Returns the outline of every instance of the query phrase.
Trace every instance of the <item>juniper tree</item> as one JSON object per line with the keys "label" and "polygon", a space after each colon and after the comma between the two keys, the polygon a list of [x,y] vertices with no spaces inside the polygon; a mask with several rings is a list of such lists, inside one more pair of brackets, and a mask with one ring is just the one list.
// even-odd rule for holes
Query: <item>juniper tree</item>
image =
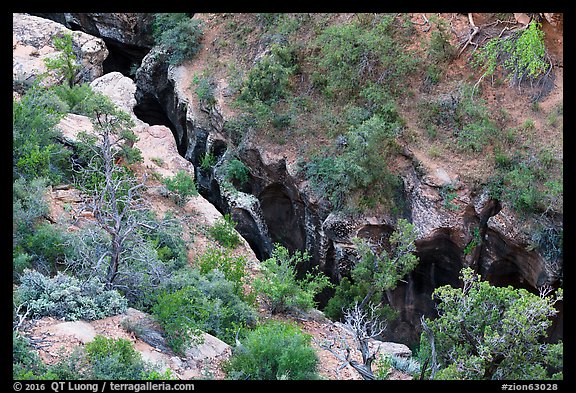
{"label": "juniper tree", "polygon": [[94,99],[93,108],[93,133],[81,133],[82,146],[89,158],[87,163],[78,170],[79,185],[90,197],[84,208],[92,212],[99,227],[107,233],[110,240],[109,247],[98,259],[97,264],[107,263],[105,279],[107,287],[113,287],[125,252],[125,247],[136,234],[138,227],[150,227],[151,220],[146,218],[147,204],[142,194],[145,188],[145,177],[139,181],[122,162],[129,163],[140,159],[139,151],[132,147],[137,138],[132,131],[134,124],[128,114],[116,108],[112,102],[104,96],[99,96]]}
{"label": "juniper tree", "polygon": [[448,285],[436,289],[432,294],[438,301],[438,318],[431,320],[422,318],[423,330],[420,348],[420,356],[432,359],[430,379],[533,379],[562,378],[562,362],[563,346],[561,341],[555,344],[546,342],[547,332],[557,311],[553,305],[562,299],[562,288],[552,297],[550,287],[542,287],[538,296],[523,289],[515,289],[511,287],[496,287],[483,280],[469,268],[464,268],[461,273],[462,287],[454,288]]}

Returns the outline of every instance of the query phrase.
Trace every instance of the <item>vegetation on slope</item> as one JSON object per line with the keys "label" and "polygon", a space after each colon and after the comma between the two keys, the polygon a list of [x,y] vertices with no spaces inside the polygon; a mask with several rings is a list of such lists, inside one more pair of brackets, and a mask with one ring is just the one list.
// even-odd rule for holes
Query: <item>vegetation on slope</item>
{"label": "vegetation on slope", "polygon": [[[516,85],[550,75],[541,25],[534,23],[507,38],[489,40],[465,66],[470,78],[448,72],[458,57],[446,21],[436,16],[428,20],[429,34],[423,34],[408,14],[223,14],[214,18],[219,25],[212,57],[190,86],[205,108],[216,108],[215,83],[225,77],[233,116],[225,120],[224,130],[239,149],[251,137],[297,151],[301,177],[336,210],[390,214],[398,223],[390,252],[377,252],[361,241],[357,244],[361,260],[349,278],[342,279],[325,313],[336,321],[356,304],[382,303],[382,297],[415,267],[413,227],[402,219],[402,161],[407,148],[426,150],[428,158],[466,162],[491,169],[490,174],[461,169],[469,187],[503,201],[518,214],[542,216],[544,224],[534,229],[533,242],[550,261],[561,257],[563,233],[551,221],[563,212],[562,159],[552,142],[538,139],[538,132],[558,133],[563,115],[562,102],[543,114],[536,99],[531,105],[533,118],[514,119],[504,107],[495,110],[483,94],[509,79]],[[314,308],[314,296],[331,284],[321,273],[297,280],[294,267],[308,255],[290,252],[278,245],[259,279],[249,282],[245,259],[229,254],[239,242],[230,216],[218,221],[208,232],[218,244],[191,262],[186,256],[189,246],[182,239],[182,224],[173,213],[158,219],[145,202],[146,181],[136,178],[131,166],[141,160],[128,117],[87,85],[74,85],[75,62],[66,38],[58,40],[64,55],[48,66],[62,75],[65,84],[48,88],[34,85],[13,105],[13,186],[14,358],[14,378],[95,379],[169,378],[145,364],[127,342],[99,338],[65,362],[46,369],[17,331],[23,314],[35,318],[47,315],[65,319],[97,319],[134,306],[155,316],[174,351],[182,355],[204,330],[234,345],[240,336],[241,346],[226,367],[228,378],[275,379],[317,379],[317,362],[309,338],[292,325],[259,321],[256,294],[266,300],[273,313]],[[562,366],[562,344],[543,345],[556,299],[509,288],[495,288],[464,271],[462,289],[443,287],[435,291],[443,314],[435,320],[426,320],[420,352],[423,373],[439,379],[514,378],[560,378]],[[152,29],[157,44],[165,48],[171,66],[193,59],[203,45],[202,36],[210,26],[185,14],[157,14]],[[95,222],[71,233],[68,222],[49,222],[46,195],[51,185],[72,184],[91,199]],[[64,145],[56,124],[67,113],[84,114],[93,120],[97,135],[83,134],[74,146]],[[197,192],[191,178],[183,172],[163,181],[179,208]],[[224,168],[228,180],[241,186],[249,179],[247,165],[233,156]],[[444,189],[445,206],[452,208],[453,189]],[[215,165],[209,151],[201,164],[204,171]],[[381,308],[377,318],[393,318],[393,313]],[[461,305],[471,301],[479,306],[472,312]],[[522,333],[510,336],[510,325]],[[431,347],[430,333],[437,339]]]}

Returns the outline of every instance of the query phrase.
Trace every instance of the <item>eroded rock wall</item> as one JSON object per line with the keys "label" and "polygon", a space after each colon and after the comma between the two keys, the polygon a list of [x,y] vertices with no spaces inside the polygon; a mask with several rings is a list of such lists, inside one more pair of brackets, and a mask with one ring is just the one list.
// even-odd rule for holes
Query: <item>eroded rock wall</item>
{"label": "eroded rock wall", "polygon": [[[309,264],[301,267],[304,271],[316,264],[336,282],[350,273],[356,261],[352,238],[361,237],[381,242],[384,246],[395,227],[395,217],[348,216],[331,210],[325,201],[317,199],[294,170],[295,164],[271,154],[255,141],[248,140],[239,148],[222,129],[224,118],[217,108],[210,112],[205,111],[190,93],[190,65],[168,66],[161,48],[154,47],[144,58],[136,74],[135,114],[151,124],[168,124],[175,138],[179,154],[194,164],[199,191],[223,213],[230,213],[238,223],[237,229],[246,239],[260,259],[267,258],[276,242],[292,250],[307,250],[312,257]],[[402,174],[407,210],[404,215],[415,225],[418,232],[417,251],[420,263],[407,279],[386,297],[390,305],[400,313],[399,319],[389,325],[385,339],[413,343],[418,340],[420,328],[419,321],[421,315],[433,317],[435,312],[432,290],[443,285],[458,285],[460,268],[470,266],[495,285],[511,285],[537,292],[537,287],[543,284],[559,285],[561,261],[550,262],[539,253],[521,220],[510,209],[489,198],[487,194],[476,194],[459,181],[458,177],[440,168],[423,166],[408,155],[413,161]],[[222,165],[231,154],[237,157],[249,168],[249,181],[243,185],[227,183]],[[442,191],[450,185],[455,191],[454,207],[447,208]],[[209,170],[201,169],[201,161],[207,152],[216,157],[216,164]]]}

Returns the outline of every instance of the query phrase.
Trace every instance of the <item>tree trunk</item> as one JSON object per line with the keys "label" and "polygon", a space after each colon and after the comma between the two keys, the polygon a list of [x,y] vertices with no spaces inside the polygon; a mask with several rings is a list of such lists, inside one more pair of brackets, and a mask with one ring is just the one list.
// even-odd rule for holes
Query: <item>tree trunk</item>
{"label": "tree trunk", "polygon": [[500,354],[495,356],[485,369],[485,371],[483,377],[484,380],[491,380],[494,374],[495,374],[504,358],[506,357],[503,357],[505,356]]}
{"label": "tree trunk", "polygon": [[109,290],[111,288],[118,271],[120,259],[121,246],[115,235],[112,240],[112,249],[110,263],[108,267],[106,282],[106,285]]}

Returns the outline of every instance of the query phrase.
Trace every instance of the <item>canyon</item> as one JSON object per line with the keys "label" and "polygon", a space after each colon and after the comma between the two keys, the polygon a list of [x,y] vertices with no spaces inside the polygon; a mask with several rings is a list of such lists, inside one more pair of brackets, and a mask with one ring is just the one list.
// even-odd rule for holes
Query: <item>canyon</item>
{"label": "canyon", "polygon": [[[39,26],[49,20],[95,42],[90,47],[81,45],[86,70],[84,80],[91,82],[105,76],[119,73],[133,80],[134,86],[127,90],[127,109],[143,123],[170,128],[175,144],[175,153],[192,165],[199,194],[222,214],[229,214],[237,223],[236,229],[249,245],[258,261],[269,258],[274,244],[278,243],[293,251],[306,251],[312,256],[307,264],[299,267],[302,275],[317,265],[335,284],[349,274],[356,261],[353,239],[357,237],[384,245],[395,228],[395,218],[389,215],[347,214],[333,210],[326,201],[317,197],[297,168],[298,156],[287,147],[269,146],[257,138],[246,138],[239,147],[224,127],[228,107],[225,81],[215,86],[217,104],[210,111],[203,108],[197,96],[189,90],[190,80],[210,49],[210,39],[205,37],[205,47],[196,58],[177,66],[169,65],[161,48],[154,46],[145,14],[51,13],[34,15],[14,14],[14,25]],[[432,295],[434,289],[444,285],[458,286],[460,268],[469,266],[494,285],[522,288],[537,294],[538,288],[546,284],[555,288],[562,287],[562,254],[547,259],[544,251],[534,246],[530,229],[539,217],[520,217],[510,206],[490,197],[487,192],[476,193],[453,168],[430,161],[421,152],[404,147],[401,169],[403,209],[399,215],[414,224],[418,234],[416,245],[419,264],[387,297],[388,304],[398,313],[398,319],[389,323],[382,339],[412,346],[420,340],[422,314],[432,319],[437,313]],[[249,168],[249,181],[232,189],[224,185],[224,178],[217,169],[232,153]],[[14,28],[15,46],[35,46],[40,53],[47,45],[50,29],[38,28],[48,34],[41,44],[25,37],[25,29]],[[17,63],[14,55],[14,80],[25,81],[33,71],[15,71],[33,69],[30,61],[38,61],[38,57],[30,56]],[[447,184],[456,189],[455,209],[446,209],[442,192]],[[561,308],[550,333],[550,340],[562,339],[563,312]],[[215,158],[215,165],[208,170],[202,168],[201,161],[208,154]],[[323,291],[318,299],[321,309],[334,292]],[[559,216],[552,226],[561,231],[563,219]],[[174,157],[161,157],[168,162]]]}

